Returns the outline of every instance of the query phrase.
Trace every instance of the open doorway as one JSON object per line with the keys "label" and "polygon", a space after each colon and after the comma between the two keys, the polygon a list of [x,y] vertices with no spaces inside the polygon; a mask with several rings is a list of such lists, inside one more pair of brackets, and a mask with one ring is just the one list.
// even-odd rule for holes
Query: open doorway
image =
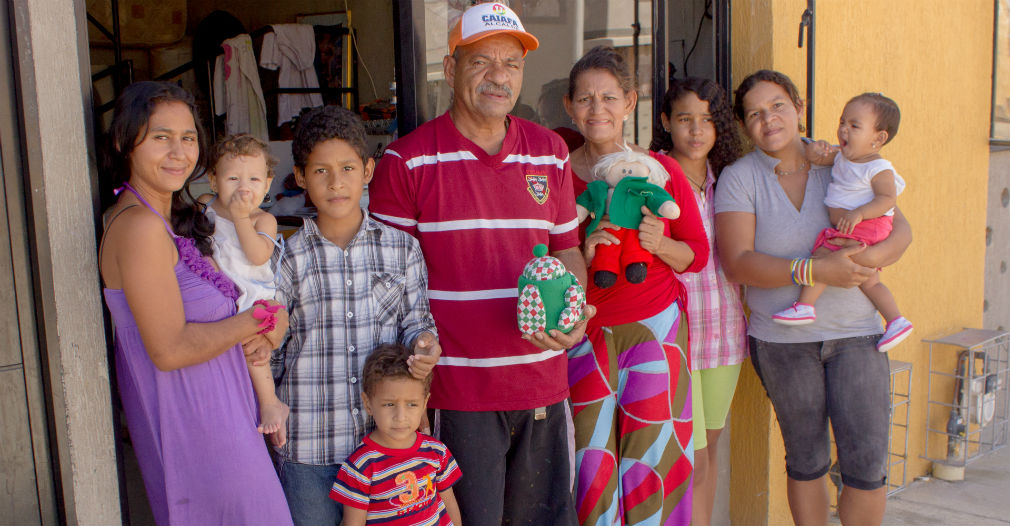
{"label": "open doorway", "polygon": [[[92,112],[98,142],[111,122],[114,99],[131,81],[160,80],[176,83],[193,93],[201,110],[200,119],[210,134],[208,143],[225,134],[255,129],[234,129],[213,81],[229,63],[221,43],[238,35],[249,35],[254,73],[264,100],[265,129],[255,134],[270,141],[272,155],[281,159],[268,206],[272,208],[284,203],[290,210],[274,214],[285,216],[279,229],[295,230],[309,207],[284,185],[292,166],[290,142],[292,119],[302,107],[327,104],[344,106],[360,114],[365,121],[371,151],[379,152],[393,138],[395,113],[392,86],[394,65],[393,35],[394,19],[392,3],[369,0],[292,0],[284,2],[244,0],[86,0],[88,33],[94,107]],[[279,38],[276,27],[281,24],[301,26],[295,29],[310,39],[305,52],[315,85],[291,88],[282,85],[283,64],[273,67],[264,50],[266,40]],[[128,524],[153,524],[152,517],[125,423],[118,427],[124,522]],[[114,200],[107,176],[99,175],[100,188],[106,208]],[[285,116],[281,97],[297,97],[304,101]],[[196,184],[193,193],[207,191]]]}

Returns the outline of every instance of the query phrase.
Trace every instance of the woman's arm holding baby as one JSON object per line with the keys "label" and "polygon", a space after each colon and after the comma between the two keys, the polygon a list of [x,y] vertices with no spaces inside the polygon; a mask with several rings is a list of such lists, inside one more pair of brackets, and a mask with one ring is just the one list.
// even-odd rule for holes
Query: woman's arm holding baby
{"label": "woman's arm holding baby", "polygon": [[[874,198],[865,204],[854,209],[843,212],[836,222],[833,212],[831,218],[838,231],[844,234],[850,234],[858,223],[866,219],[871,219],[881,217],[895,206],[897,193],[894,174],[893,170],[884,170],[874,175],[871,182]],[[835,212],[836,208],[830,211]]]}
{"label": "woman's arm holding baby", "polygon": [[909,223],[899,209],[895,206],[891,233],[886,239],[866,248],[866,250],[852,256],[852,260],[858,264],[872,268],[882,268],[896,263],[902,256],[912,241],[912,231]]}
{"label": "woman's arm holding baby", "polygon": [[[743,212],[722,212],[715,215],[716,242],[725,274],[730,281],[746,285],[764,288],[775,288],[792,284],[791,259],[777,257],[757,251],[755,247],[755,234],[756,218],[754,214]],[[873,269],[853,262],[857,255],[868,250],[861,246],[857,245],[837,250],[826,256],[813,260],[814,282],[822,282],[832,286],[847,288],[860,285],[874,273]]]}

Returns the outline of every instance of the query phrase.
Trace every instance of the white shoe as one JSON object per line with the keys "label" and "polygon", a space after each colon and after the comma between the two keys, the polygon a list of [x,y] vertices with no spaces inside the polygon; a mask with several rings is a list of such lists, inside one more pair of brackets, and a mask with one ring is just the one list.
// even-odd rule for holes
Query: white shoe
{"label": "white shoe", "polygon": [[912,325],[904,316],[899,316],[888,323],[886,327],[885,332],[877,344],[877,350],[880,352],[886,352],[893,348],[909,336],[913,329]]}
{"label": "white shoe", "polygon": [[816,320],[815,306],[805,303],[795,302],[791,307],[777,313],[772,316],[773,321],[780,324],[793,326],[804,325],[812,323]]}

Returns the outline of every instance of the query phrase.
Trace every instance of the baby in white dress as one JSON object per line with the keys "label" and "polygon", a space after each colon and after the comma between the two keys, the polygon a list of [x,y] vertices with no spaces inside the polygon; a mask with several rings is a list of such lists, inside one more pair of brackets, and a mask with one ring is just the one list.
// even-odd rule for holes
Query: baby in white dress
{"label": "baby in white dress", "polygon": [[[277,242],[277,222],[273,215],[259,208],[271,184],[277,160],[270,156],[268,145],[263,141],[248,134],[238,134],[224,138],[215,147],[212,167],[207,174],[214,194],[203,195],[198,200],[206,205],[205,213],[215,226],[213,238],[214,258],[220,268],[237,286],[241,295],[236,301],[238,313],[253,307],[257,301],[274,299],[274,274],[269,262]],[[273,444],[280,446],[285,442],[284,425],[289,412],[289,407],[278,399],[269,365],[249,365],[250,375],[260,406],[260,432],[271,435]]]}
{"label": "baby in white dress", "polygon": [[[825,200],[833,227],[821,232],[813,248],[813,255],[817,257],[852,244],[872,245],[885,239],[890,235],[896,197],[905,189],[905,182],[890,163],[878,153],[896,135],[900,118],[900,110],[894,101],[878,93],[865,93],[852,98],[844,107],[838,129],[839,147],[833,147],[820,140],[815,149],[820,149],[818,164],[832,164],[832,181],[828,187]],[[887,321],[884,334],[876,345],[879,351],[886,352],[908,337],[914,326],[902,316],[893,295],[880,280],[879,271],[859,287]],[[793,263],[794,282],[803,286],[798,300],[790,307],[773,315],[774,322],[789,325],[812,324],[816,318],[815,303],[827,285],[822,283],[812,284],[812,266],[809,259],[796,258]]]}

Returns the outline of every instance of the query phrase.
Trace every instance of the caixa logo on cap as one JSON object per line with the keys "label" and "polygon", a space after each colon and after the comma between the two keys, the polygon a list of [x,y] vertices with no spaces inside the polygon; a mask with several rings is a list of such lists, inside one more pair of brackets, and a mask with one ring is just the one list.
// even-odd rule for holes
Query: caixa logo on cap
{"label": "caixa logo on cap", "polygon": [[485,29],[496,29],[500,28],[509,29],[519,29],[520,26],[517,20],[506,15],[508,9],[501,4],[497,3],[491,6],[492,13],[481,16]]}

